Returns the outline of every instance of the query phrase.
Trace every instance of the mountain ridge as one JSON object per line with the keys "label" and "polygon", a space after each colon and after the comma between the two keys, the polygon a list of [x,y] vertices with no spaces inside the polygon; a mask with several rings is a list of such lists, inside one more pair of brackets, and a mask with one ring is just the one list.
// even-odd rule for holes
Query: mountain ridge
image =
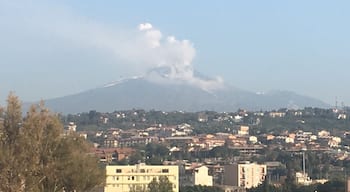
{"label": "mountain ridge", "polygon": [[117,110],[139,109],[152,110],[175,111],[201,111],[205,110],[222,111],[235,111],[239,109],[254,110],[270,110],[282,108],[293,108],[314,107],[327,108],[329,105],[319,100],[306,96],[302,96],[290,91],[276,91],[259,94],[226,85],[224,88],[209,92],[193,85],[175,82],[171,84],[165,83],[157,83],[150,80],[145,77],[137,76],[108,84],[104,86],[75,94],[57,98],[45,100],[46,105],[55,112],[68,113],[76,113],[94,110],[105,112],[109,112]]}

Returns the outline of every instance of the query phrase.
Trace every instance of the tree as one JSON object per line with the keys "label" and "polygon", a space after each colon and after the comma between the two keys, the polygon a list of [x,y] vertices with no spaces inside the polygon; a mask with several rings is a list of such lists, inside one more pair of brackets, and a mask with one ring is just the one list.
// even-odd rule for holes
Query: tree
{"label": "tree", "polygon": [[1,130],[0,141],[0,191],[29,191],[43,191],[47,192],[66,191],[88,191],[98,185],[104,183],[105,175],[104,169],[98,166],[98,162],[96,158],[88,154],[90,146],[85,140],[75,135],[63,135],[63,127],[60,122],[58,117],[45,108],[43,103],[31,107],[26,116],[22,118],[21,104],[16,96],[10,94],[7,101],[7,108],[0,110],[0,126]]}
{"label": "tree", "polygon": [[345,185],[344,181],[336,180],[332,180],[334,181],[325,182],[327,183],[317,186],[317,191],[320,192],[330,192],[328,191],[337,192],[341,192],[345,191]]}
{"label": "tree", "polygon": [[144,157],[138,149],[137,151],[133,153],[133,154],[129,156],[129,163],[130,165],[134,165],[139,163],[143,161],[144,159]]}
{"label": "tree", "polygon": [[173,192],[172,187],[173,184],[169,181],[168,177],[164,176],[160,176],[158,182],[157,179],[154,177],[152,180],[148,185],[148,188],[149,192]]}
{"label": "tree", "polygon": [[154,177],[150,183],[148,184],[148,188],[150,192],[160,192],[159,187],[159,183],[155,177]]}
{"label": "tree", "polygon": [[169,149],[165,146],[161,144],[150,143],[148,144],[147,144],[145,148],[145,152],[147,159],[146,158],[146,163],[152,165],[161,165],[164,160],[168,157],[169,153]]}
{"label": "tree", "polygon": [[180,188],[180,192],[224,192],[224,190],[216,186],[208,186],[197,185],[193,186],[187,186]]}
{"label": "tree", "polygon": [[59,146],[60,150],[57,155],[64,158],[59,158],[61,162],[58,167],[61,171],[60,175],[62,179],[61,181],[64,187],[65,191],[70,192],[83,192],[88,191],[98,185],[104,183],[105,173],[103,167],[98,167],[98,159],[94,157],[87,153],[89,151],[90,145],[87,144],[84,139],[75,135],[67,137],[63,139]]}
{"label": "tree", "polygon": [[247,192],[271,192],[284,191],[279,188],[277,188],[270,184],[269,183],[267,179],[266,178],[263,182],[263,183],[256,187],[251,189],[248,189]]}
{"label": "tree", "polygon": [[7,101],[7,105],[6,109],[1,109],[1,115],[2,121],[0,118],[1,123],[0,150],[0,191],[14,192],[17,191],[23,191],[23,179],[24,171],[22,167],[22,163],[26,163],[22,159],[21,154],[24,152],[20,142],[15,142],[19,140],[20,134],[19,134],[22,121],[21,112],[21,105],[17,97],[11,93],[8,97]]}

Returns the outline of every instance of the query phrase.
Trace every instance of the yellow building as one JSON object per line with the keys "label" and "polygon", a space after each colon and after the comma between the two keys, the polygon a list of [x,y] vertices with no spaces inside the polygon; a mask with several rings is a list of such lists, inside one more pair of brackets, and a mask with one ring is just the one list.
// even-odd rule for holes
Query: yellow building
{"label": "yellow building", "polygon": [[152,165],[138,164],[136,165],[110,165],[106,166],[106,179],[105,192],[128,192],[134,189],[138,189],[142,191],[143,189],[147,189],[147,185],[154,179],[152,178],[157,178],[157,179],[161,176],[166,176],[173,185],[173,192],[179,192],[179,170],[178,166],[170,165]]}

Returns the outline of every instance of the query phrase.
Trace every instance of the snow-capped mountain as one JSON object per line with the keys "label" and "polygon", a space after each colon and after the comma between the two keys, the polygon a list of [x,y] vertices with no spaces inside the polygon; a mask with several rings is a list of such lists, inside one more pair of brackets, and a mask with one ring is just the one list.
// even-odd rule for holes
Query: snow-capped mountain
{"label": "snow-capped mountain", "polygon": [[230,86],[216,79],[208,78],[195,72],[189,76],[174,76],[170,68],[161,67],[150,71],[143,76],[132,77],[109,83],[101,87],[76,94],[54,99],[50,99],[46,101],[46,105],[53,110],[57,112],[70,113],[86,112],[90,110],[95,110],[103,112],[108,112],[117,110],[137,108],[148,110],[152,109],[157,110],[172,111],[176,110],[189,111],[213,110],[218,111],[235,111],[240,108],[251,110],[267,110],[283,108],[322,107],[329,107],[329,105],[319,100],[286,91],[276,91],[259,94]]}

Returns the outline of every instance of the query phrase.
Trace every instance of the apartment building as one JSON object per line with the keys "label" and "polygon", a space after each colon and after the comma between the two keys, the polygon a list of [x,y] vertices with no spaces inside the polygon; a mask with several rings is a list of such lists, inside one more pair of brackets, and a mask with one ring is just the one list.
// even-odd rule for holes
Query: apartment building
{"label": "apartment building", "polygon": [[209,169],[207,166],[201,165],[197,165],[199,166],[193,165],[195,166],[188,166],[190,167],[184,166],[186,167],[181,167],[180,174],[180,185],[183,186],[192,186],[196,185],[209,186],[213,186],[213,176],[209,175]]}
{"label": "apartment building", "polygon": [[263,182],[267,173],[267,169],[266,165],[257,164],[255,163],[246,162],[243,162],[239,163],[230,165],[226,165],[224,168],[224,185],[235,186],[243,187],[244,188],[248,189],[254,187],[256,187]]}
{"label": "apartment building", "polygon": [[196,168],[195,167],[193,176],[194,178],[194,185],[211,186],[213,186],[213,177],[208,174],[209,170],[207,166],[201,166]]}
{"label": "apartment building", "polygon": [[179,192],[179,169],[177,165],[146,165],[142,163],[135,165],[110,165],[106,166],[106,179],[105,192],[116,192],[114,191],[123,192],[127,192],[132,191],[136,189],[147,189],[148,184],[154,179],[152,178],[157,178],[157,179],[161,176],[166,176],[172,184],[174,192]]}

